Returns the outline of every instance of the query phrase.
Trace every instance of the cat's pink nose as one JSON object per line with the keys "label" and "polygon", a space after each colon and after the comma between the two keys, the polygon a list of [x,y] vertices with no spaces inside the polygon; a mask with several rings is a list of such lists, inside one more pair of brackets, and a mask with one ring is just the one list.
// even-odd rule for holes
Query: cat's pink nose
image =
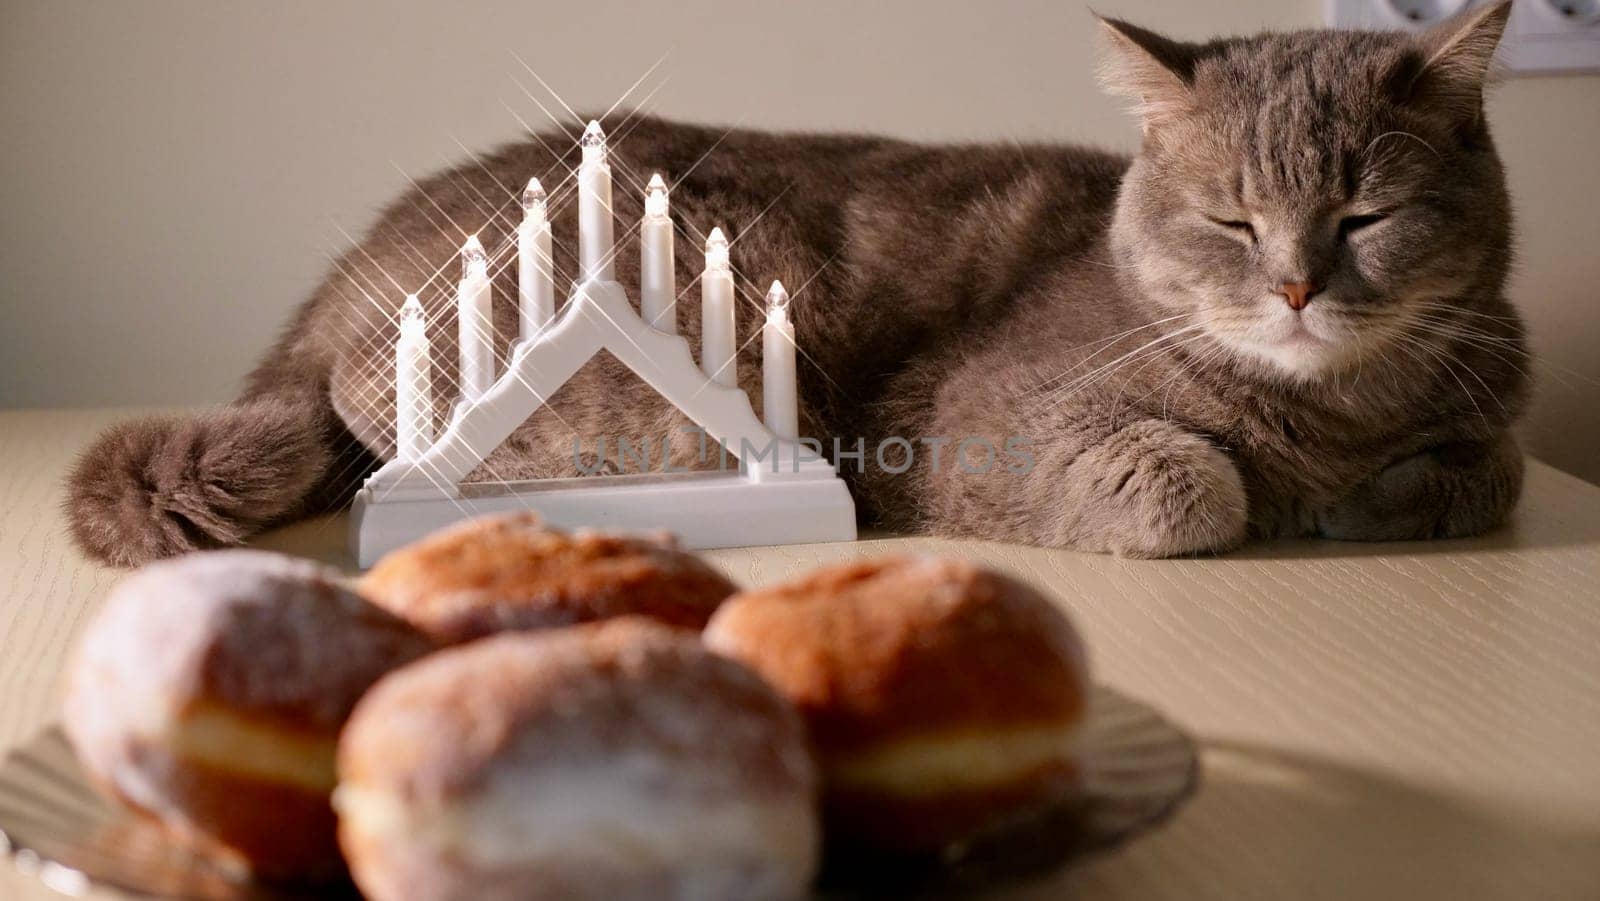
{"label": "cat's pink nose", "polygon": [[1291,309],[1298,311],[1303,310],[1309,303],[1312,297],[1321,291],[1322,286],[1309,282],[1291,282],[1283,284],[1277,289],[1277,293],[1284,297]]}

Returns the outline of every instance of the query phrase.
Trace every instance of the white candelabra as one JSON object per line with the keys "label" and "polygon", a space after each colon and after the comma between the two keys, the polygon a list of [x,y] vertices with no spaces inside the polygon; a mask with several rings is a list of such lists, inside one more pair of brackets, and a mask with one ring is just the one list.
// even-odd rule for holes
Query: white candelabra
{"label": "white candelabra", "polygon": [[[579,275],[559,316],[556,311],[547,195],[537,179],[531,179],[522,195],[523,219],[516,230],[519,328],[505,371],[497,373],[488,253],[475,235],[462,247],[462,277],[457,288],[461,396],[443,433],[434,436],[430,353],[421,304],[412,294],[401,309],[396,356],[396,454],[358,490],[352,513],[352,539],[360,566],[453,520],[487,513],[534,508],[553,525],[672,531],[685,546],[705,548],[855,539],[854,503],[831,465],[799,443],[795,335],[783,284],[772,282],[763,332],[763,424],[737,384],[736,296],[728,241],[719,227],[707,239],[701,285],[703,347],[696,367],[688,341],[676,334],[674,238],[666,183],[656,174],[646,188],[641,229],[640,310],[636,312],[615,276],[611,172],[600,124],[591,122],[582,136],[579,174]],[[665,397],[741,464],[735,469],[509,482],[464,482],[465,477],[588,361],[605,349]]]}

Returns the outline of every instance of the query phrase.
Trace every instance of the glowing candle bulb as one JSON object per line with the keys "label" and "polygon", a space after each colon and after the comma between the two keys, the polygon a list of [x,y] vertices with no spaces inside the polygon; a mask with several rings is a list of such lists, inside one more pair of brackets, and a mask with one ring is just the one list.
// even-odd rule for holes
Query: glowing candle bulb
{"label": "glowing candle bulb", "polygon": [[724,272],[730,270],[730,260],[729,243],[720,227],[714,227],[706,242],[706,269],[712,271],[719,271]]}
{"label": "glowing candle bulb", "polygon": [[477,273],[486,273],[488,261],[486,251],[477,235],[473,234],[467,238],[462,247],[460,253],[462,264],[462,279],[466,279]]}
{"label": "glowing candle bulb", "polygon": [[590,120],[580,138],[580,144],[583,162],[597,162],[603,160],[606,149],[606,138],[602,128],[597,120]]}
{"label": "glowing candle bulb", "polygon": [[539,219],[546,219],[547,195],[537,177],[531,177],[527,184],[521,198],[521,202],[526,218]]}
{"label": "glowing candle bulb", "polygon": [[705,266],[701,279],[702,295],[702,342],[701,365],[706,375],[720,384],[731,387],[737,387],[734,286],[730,263],[728,242],[720,228],[714,228],[706,243]]}
{"label": "glowing candle bulb", "polygon": [[665,333],[676,333],[673,227],[669,215],[669,204],[666,184],[658,172],[648,182],[641,225],[641,270],[640,303],[641,315],[648,324]]}
{"label": "glowing candle bulb", "polygon": [[780,281],[774,280],[767,294],[767,315],[763,330],[763,415],[768,429],[783,440],[794,441],[798,439],[798,417],[796,363],[796,349],[793,326],[788,317],[790,297]]}
{"label": "glowing candle bulb", "polygon": [[425,314],[417,294],[409,294],[400,311],[400,333],[396,348],[396,456],[403,460],[415,460],[421,457],[432,441],[431,353],[425,329],[426,323]]}
{"label": "glowing candle bulb", "polygon": [[578,176],[579,190],[579,218],[580,280],[596,279],[609,281],[614,278],[612,256],[614,240],[613,229],[611,172],[607,162],[605,137],[598,121],[591,121],[580,139],[582,155]]}
{"label": "glowing candle bulb", "polygon": [[774,280],[771,285],[766,296],[767,308],[769,316],[776,314],[780,316],[786,315],[790,300],[789,295],[780,280]]}
{"label": "glowing candle bulb", "polygon": [[519,336],[523,340],[530,340],[541,334],[554,317],[554,290],[551,227],[547,215],[547,196],[538,179],[531,177],[522,195],[524,217],[518,229]]}
{"label": "glowing candle bulb", "polygon": [[653,173],[647,185],[644,208],[645,216],[653,218],[668,216],[668,200],[667,187],[663,178],[659,173]]}
{"label": "glowing candle bulb", "polygon": [[473,402],[486,393],[495,380],[494,329],[492,318],[492,286],[488,271],[488,258],[477,235],[471,235],[462,247],[463,275],[458,285],[457,298],[460,357],[460,382],[463,400]]}

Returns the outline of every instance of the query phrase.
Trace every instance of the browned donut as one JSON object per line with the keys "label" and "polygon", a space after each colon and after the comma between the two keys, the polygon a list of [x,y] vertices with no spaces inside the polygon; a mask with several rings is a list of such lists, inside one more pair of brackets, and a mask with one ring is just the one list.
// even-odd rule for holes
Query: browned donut
{"label": "browned donut", "polygon": [[385,677],[359,704],[338,746],[340,839],[359,886],[374,901],[445,899],[624,898],[792,898],[803,894],[815,867],[818,841],[814,769],[801,723],[793,708],[748,669],[705,651],[694,635],[637,616],[563,629],[503,634],[441,652]]}
{"label": "browned donut", "polygon": [[455,643],[510,629],[548,628],[635,613],[675,626],[700,630],[720,603],[737,589],[731,582],[700,559],[677,549],[670,539],[629,536],[581,530],[570,534],[543,526],[535,513],[518,513],[481,518],[444,529],[383,557],[360,583],[360,590],[376,603],[405,618],[441,643]]}
{"label": "browned donut", "polygon": [[336,575],[314,564],[264,552],[242,550],[195,554],[149,566],[120,583],[81,637],[69,671],[64,726],[84,767],[107,789],[182,835],[205,835],[239,851],[262,877],[321,880],[342,873],[329,798],[335,782],[334,754],[338,732],[357,699],[383,672],[426,653],[432,646],[411,627],[338,585]]}
{"label": "browned donut", "polygon": [[721,608],[704,633],[707,646],[752,667],[797,705],[807,722],[823,773],[826,821],[831,840],[909,851],[927,850],[956,842],[1065,798],[1079,781],[1073,740],[1086,711],[1089,687],[1083,647],[1068,619],[1053,603],[1025,584],[968,563],[927,558],[888,558],[818,570],[792,581],[738,594]]}

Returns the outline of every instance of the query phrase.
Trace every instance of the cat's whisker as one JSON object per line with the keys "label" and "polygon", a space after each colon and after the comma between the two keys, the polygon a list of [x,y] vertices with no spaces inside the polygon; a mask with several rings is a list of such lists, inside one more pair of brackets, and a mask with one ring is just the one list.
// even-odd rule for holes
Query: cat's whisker
{"label": "cat's whisker", "polygon": [[1521,319],[1515,316],[1501,316],[1467,308],[1456,304],[1433,300],[1409,300],[1408,305],[1422,308],[1438,310],[1452,314],[1470,316],[1515,325],[1520,325]]}
{"label": "cat's whisker", "polygon": [[[1209,336],[1202,334],[1192,335],[1140,358],[1140,365],[1124,376],[1122,386],[1118,389],[1117,400],[1119,404],[1127,389],[1129,383],[1133,382],[1136,377],[1167,356],[1204,340]],[[1189,370],[1196,358],[1192,357],[1181,361],[1174,375],[1169,380]],[[1159,385],[1134,400],[1136,405],[1162,387]],[[1208,354],[1215,348],[1208,348]]]}
{"label": "cat's whisker", "polygon": [[[1518,362],[1540,365],[1540,361],[1528,354],[1522,342],[1492,334],[1452,320],[1437,318],[1424,314],[1416,318],[1414,328],[1442,338],[1461,342],[1489,354],[1525,376],[1530,374]],[[1517,359],[1506,356],[1507,353],[1516,355]]]}
{"label": "cat's whisker", "polygon": [[[1514,341],[1513,336],[1503,333],[1490,332],[1483,326],[1474,322],[1461,320],[1457,316],[1464,311],[1457,311],[1442,307],[1420,307],[1414,315],[1418,318],[1439,322],[1447,322],[1463,329],[1467,329],[1486,337],[1492,337],[1498,340]],[[1516,321],[1503,319],[1499,317],[1490,317],[1497,323],[1510,323]]]}
{"label": "cat's whisker", "polygon": [[[1492,428],[1486,415],[1472,392],[1450,364],[1449,359],[1436,351],[1426,343],[1411,335],[1402,335],[1397,337],[1396,345],[1410,353],[1409,348],[1414,348],[1426,354],[1439,364],[1438,368],[1449,374],[1461,389],[1486,428]],[[1425,369],[1434,368],[1428,366],[1426,360],[1413,354],[1413,359]],[[1484,385],[1486,391],[1494,398],[1493,392]],[[1495,396],[1496,404],[1500,401]],[[1468,369],[1469,373],[1478,377]]]}
{"label": "cat's whisker", "polygon": [[1492,354],[1503,361],[1516,366],[1521,371],[1521,367],[1504,354],[1509,352],[1531,363],[1521,345],[1516,343],[1502,343],[1491,338],[1454,328],[1444,323],[1419,322],[1413,330],[1447,339],[1446,343],[1457,341]]}
{"label": "cat's whisker", "polygon": [[1173,343],[1167,347],[1160,347],[1165,342],[1171,342],[1180,337],[1204,328],[1204,324],[1196,324],[1168,333],[1100,366],[1089,372],[1056,389],[1055,392],[1073,391],[1093,383],[1147,356],[1163,352],[1177,345]]}
{"label": "cat's whisker", "polygon": [[[1443,338],[1463,343],[1495,358],[1514,371],[1528,378],[1532,378],[1532,374],[1523,364],[1533,367],[1544,373],[1562,388],[1571,391],[1581,390],[1581,385],[1574,383],[1573,379],[1591,386],[1600,385],[1600,381],[1595,380],[1580,372],[1528,354],[1522,345],[1514,342],[1501,344],[1471,333],[1438,327],[1429,327],[1423,331]],[[1515,360],[1506,353],[1516,354]]]}
{"label": "cat's whisker", "polygon": [[[1220,359],[1225,359],[1228,353],[1228,349],[1225,345],[1218,343],[1215,347],[1201,356],[1194,366],[1192,371],[1197,372],[1201,369],[1209,366],[1214,362]],[[1171,420],[1167,412],[1172,388],[1169,386],[1163,398],[1162,413],[1163,419]]]}
{"label": "cat's whisker", "polygon": [[1423,310],[1410,317],[1409,321],[1449,328],[1459,333],[1511,346],[1516,346],[1521,343],[1512,337],[1486,330],[1469,322],[1464,322],[1440,312]]}
{"label": "cat's whisker", "polygon": [[1050,391],[1048,397],[1040,399],[1040,410],[1055,408],[1081,390],[1103,380],[1123,368],[1142,359],[1141,355],[1160,355],[1173,349],[1176,345],[1160,346],[1186,334],[1203,328],[1204,324],[1200,323],[1166,334],[1107,363],[1065,385]]}
{"label": "cat's whisker", "polygon": [[[1206,349],[1201,353],[1183,361],[1174,372],[1159,384],[1149,390],[1134,401],[1135,404],[1139,403],[1166,387],[1168,397],[1175,381],[1182,377],[1197,372],[1226,351],[1226,347],[1220,343]],[[1176,346],[1183,347],[1198,342],[1200,336],[1195,336]],[[1163,418],[1166,418],[1166,400],[1163,399]]]}
{"label": "cat's whisker", "polygon": [[1062,355],[1069,355],[1093,347],[1098,348],[1093,354],[1076,362],[1065,370],[1040,382],[1033,390],[1037,391],[1042,390],[1064,379],[1070,378],[1073,372],[1083,366],[1121,339],[1145,330],[1192,315],[1188,313],[1180,313],[1126,330],[1107,337],[1099,338],[1071,348],[1061,351]]}

